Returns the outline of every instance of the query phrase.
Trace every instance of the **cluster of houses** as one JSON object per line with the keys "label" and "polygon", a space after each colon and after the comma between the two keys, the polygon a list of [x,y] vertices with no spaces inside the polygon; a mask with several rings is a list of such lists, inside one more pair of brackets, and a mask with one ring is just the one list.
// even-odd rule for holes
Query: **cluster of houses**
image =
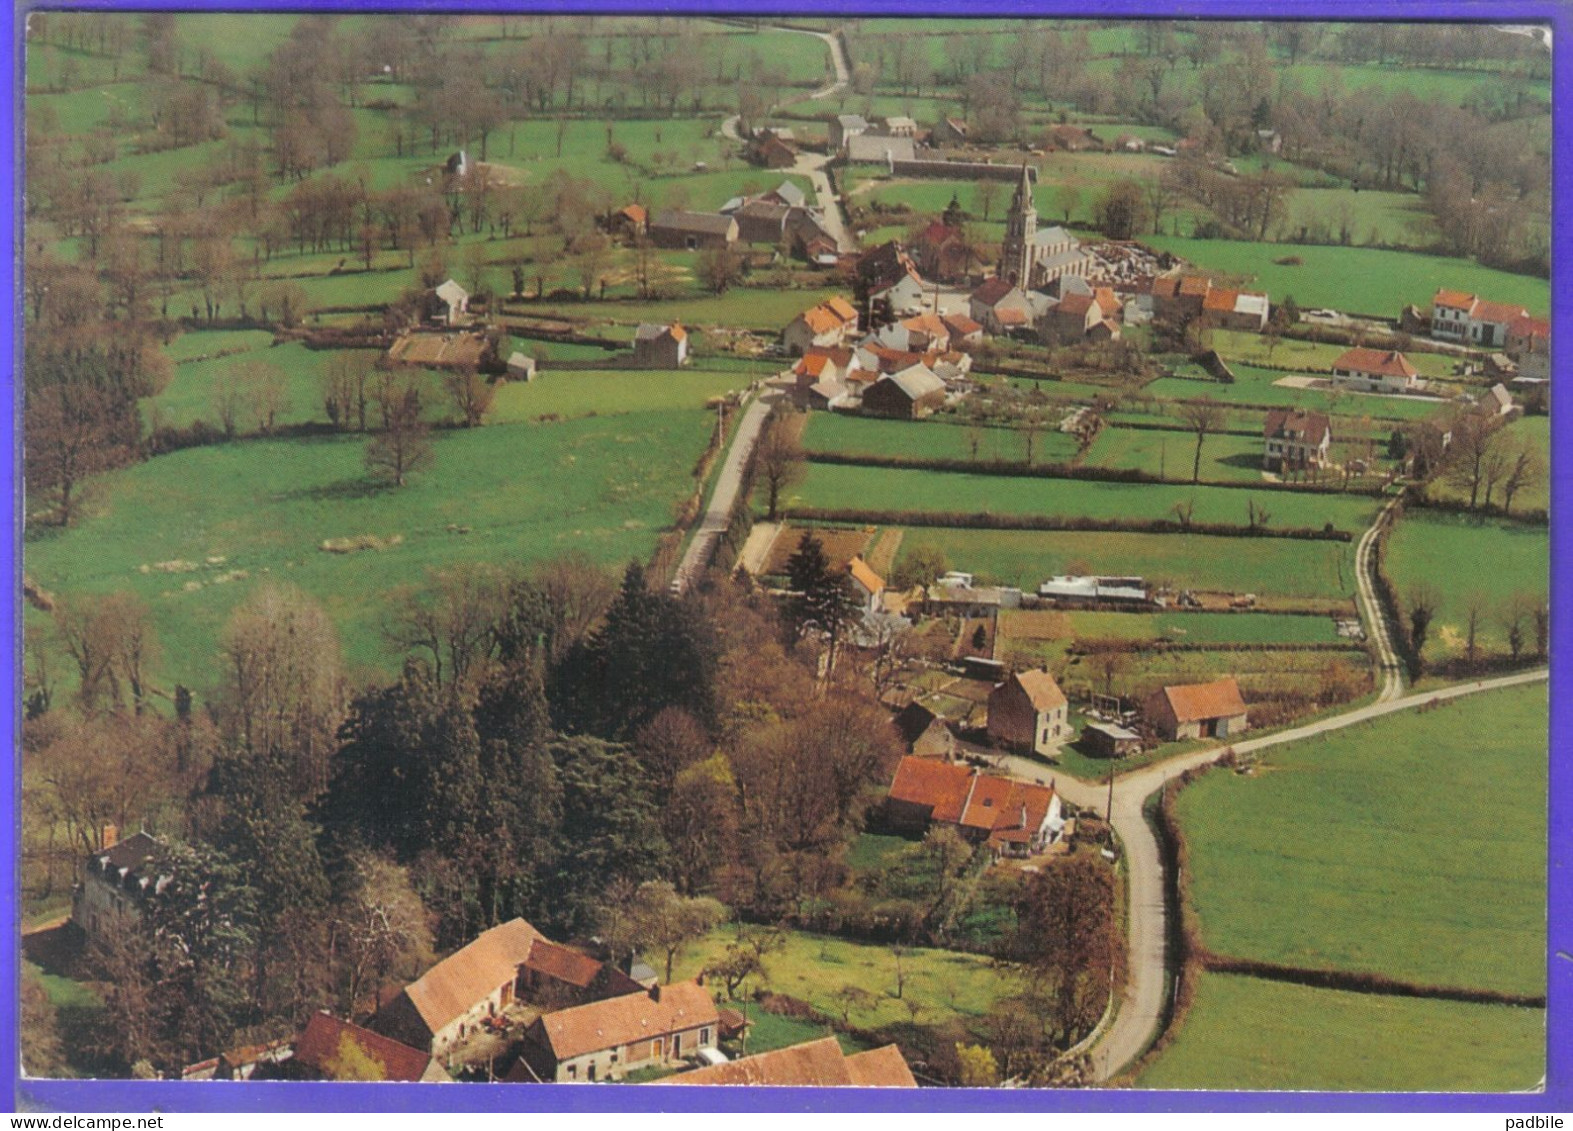
{"label": "cluster of houses", "polygon": [[972,357],[964,350],[981,340],[981,328],[964,316],[915,315],[860,336],[857,310],[846,300],[836,296],[801,313],[782,331],[783,348],[798,359],[791,371],[797,398],[806,407],[827,410],[859,411],[871,415],[916,420],[935,411],[951,396],[967,390]]}
{"label": "cluster of houses", "polygon": [[[719,1046],[724,1038],[737,1037],[748,1022],[733,1010],[723,1010],[700,980],[661,984],[646,964],[634,962],[627,968],[550,939],[521,917],[492,927],[381,1002],[364,1027],[321,1011],[294,1037],[227,1051],[183,1070],[185,1079],[254,1080],[363,1080],[446,1083],[469,1060],[467,1043],[486,1035],[502,1038],[515,1063],[503,1078],[510,1082],[587,1082],[617,1080],[633,1071],[704,1066],[699,1074],[675,1076],[673,1083],[815,1083],[830,1086],[916,1086],[896,1046],[832,1060],[816,1042],[778,1051],[758,1063],[730,1062]],[[74,897],[72,919],[90,940],[104,942],[124,936],[150,909],[171,879],[153,866],[160,841],[143,831],[121,839],[111,825],[100,837],[104,847],[90,855]],[[522,1038],[509,1042],[509,1034],[521,1024]],[[485,1059],[495,1059],[496,1040]]]}
{"label": "cluster of houses", "polygon": [[[882,809],[883,823],[894,832],[920,834],[937,825],[955,827],[968,841],[988,847],[996,858],[1027,858],[1049,851],[1071,828],[1052,783],[1031,783],[982,771],[964,758],[968,750],[945,720],[918,701],[898,712],[893,723],[910,752],[900,760]],[[1052,758],[1076,736],[1068,720],[1068,699],[1047,669],[1035,669],[1010,673],[988,694],[986,738],[993,749]],[[1145,699],[1138,714],[1146,734],[1159,741],[1232,738],[1248,729],[1248,711],[1235,678],[1227,677],[1206,683],[1160,687]],[[1146,737],[1121,719],[1089,716],[1080,733],[1080,747],[1093,756],[1119,758],[1140,752]]]}
{"label": "cluster of houses", "polygon": [[833,265],[838,261],[838,247],[834,236],[829,232],[819,209],[808,204],[804,191],[788,179],[769,191],[758,195],[733,197],[714,211],[667,209],[646,218],[642,207],[634,217],[627,207],[617,214],[620,229],[631,238],[644,235],[656,249],[696,251],[733,248],[742,245],[788,248],[792,254],[814,264]]}
{"label": "cluster of houses", "polygon": [[1413,308],[1406,309],[1403,321],[1408,329],[1417,329],[1423,320],[1425,329],[1433,339],[1499,351],[1499,356],[1510,364],[1497,360],[1498,373],[1526,383],[1543,383],[1549,380],[1550,321],[1533,316],[1525,307],[1491,301],[1474,294],[1439,288],[1433,297],[1429,319],[1421,319]]}

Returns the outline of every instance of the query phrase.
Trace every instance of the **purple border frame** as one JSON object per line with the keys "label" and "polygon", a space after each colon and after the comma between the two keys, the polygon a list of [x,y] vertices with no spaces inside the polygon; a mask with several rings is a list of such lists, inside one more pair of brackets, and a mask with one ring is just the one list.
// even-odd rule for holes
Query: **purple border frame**
{"label": "purple border frame", "polygon": [[[11,740],[5,765],[11,784],[8,819],[0,823],[0,857],[10,863],[9,883],[0,885],[0,902],[10,928],[0,932],[0,998],[8,1008],[0,1023],[0,1060],[10,1078],[14,1111],[324,1112],[391,1110],[451,1112],[738,1111],[860,1112],[1052,1111],[1167,1112],[1554,1112],[1573,1106],[1573,762],[1553,756],[1550,768],[1547,1078],[1541,1093],[1499,1094],[989,1090],[860,1091],[804,1088],[653,1088],[558,1085],[440,1087],[392,1084],[262,1083],[23,1080],[19,1079],[20,851],[21,465],[18,441],[21,220],[20,197],[23,24],[29,8],[212,10],[507,10],[597,14],[659,10],[663,14],[930,16],[915,0],[776,0],[756,10],[744,0],[468,0],[461,3],[423,3],[418,0],[343,0],[126,3],[115,0],[0,4],[0,24],[11,52],[13,110],[0,117],[0,140],[13,158],[5,170],[12,297],[0,316],[12,348],[12,412],[0,415],[0,441],[10,453],[11,519],[4,555],[11,586],[0,617],[13,649],[3,684]],[[968,10],[970,16],[1021,17],[1303,19],[1320,21],[1447,20],[1549,25],[1553,40],[1553,218],[1573,181],[1573,146],[1564,117],[1573,112],[1573,5],[1545,0],[984,0]],[[1567,265],[1573,237],[1553,219],[1552,317],[1559,341],[1570,341],[1573,273]],[[1573,718],[1558,694],[1569,682],[1556,665],[1550,683],[1550,749],[1573,749]],[[1573,578],[1568,558],[1570,534],[1560,515],[1551,528],[1551,586]],[[1561,600],[1553,602],[1552,653],[1560,658],[1573,642],[1567,610]],[[1559,458],[1552,463],[1552,510],[1564,509],[1573,469]],[[1573,437],[1573,419],[1565,409],[1552,415],[1552,449],[1559,457]]]}

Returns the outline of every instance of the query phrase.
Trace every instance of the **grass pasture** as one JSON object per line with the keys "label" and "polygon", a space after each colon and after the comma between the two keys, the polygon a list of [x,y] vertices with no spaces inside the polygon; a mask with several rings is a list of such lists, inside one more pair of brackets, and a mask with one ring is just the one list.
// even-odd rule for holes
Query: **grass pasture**
{"label": "grass pasture", "polygon": [[[968,459],[972,457],[970,429],[946,417],[917,422],[889,420],[831,413],[811,413],[802,438],[806,450],[943,459]],[[978,460],[1026,460],[1026,435],[1018,429],[1003,427],[979,428]],[[1068,461],[1075,455],[1076,441],[1068,435],[1057,431],[1043,431],[1034,440],[1034,461],[1044,463]]]}
{"label": "grass pasture", "polygon": [[[1153,235],[1143,241],[1193,262],[1199,267],[1247,279],[1277,302],[1292,295],[1302,309],[1321,307],[1394,318],[1407,302],[1427,306],[1438,287],[1444,287],[1477,293],[1503,303],[1521,303],[1534,312],[1545,312],[1551,304],[1548,280],[1486,268],[1466,260],[1371,248],[1291,245]],[[1279,265],[1273,261],[1293,256],[1301,260],[1300,265]]]}
{"label": "grass pasture", "polygon": [[552,370],[546,367],[530,382],[508,382],[498,388],[489,420],[495,424],[529,421],[551,413],[564,417],[617,415],[683,409],[703,409],[710,398],[746,387],[750,378],[737,372],[718,372],[688,368],[677,371],[612,370]]}
{"label": "grass pasture", "polygon": [[[693,488],[691,471],[713,426],[704,413],[672,409],[539,425],[496,425],[437,434],[434,466],[398,490],[370,485],[361,464],[365,441],[352,436],[250,441],[186,450],[153,459],[104,478],[86,518],[71,530],[42,529],[25,544],[26,569],[45,587],[67,600],[75,593],[130,589],[149,604],[164,656],[160,685],[210,686],[219,630],[233,607],[265,579],[288,582],[320,600],[338,625],[348,662],[367,673],[389,674],[396,662],[383,646],[380,628],[391,590],[421,584],[428,570],[460,562],[523,563],[576,548],[609,567],[647,556],[678,502]],[[364,535],[403,541],[383,550],[333,555],[317,548],[326,539]],[[157,562],[190,564],[161,571]]]}
{"label": "grass pasture", "polygon": [[981,581],[1035,590],[1044,579],[1057,574],[1092,572],[1113,575],[1136,575],[1189,588],[1313,598],[1347,597],[1354,587],[1352,544],[1195,535],[1056,531],[1005,531],[904,527],[902,550],[928,544],[943,550],[953,568],[976,573]]}
{"label": "grass pasture", "polygon": [[1217,953],[1296,966],[1376,973],[1412,982],[1535,994],[1545,989],[1547,702],[1545,686],[1532,685],[1469,696],[1425,712],[1409,711],[1273,750],[1254,776],[1215,771],[1181,792],[1177,812],[1189,842],[1191,898],[1205,945]]}
{"label": "grass pasture", "polygon": [[[1087,454],[1085,462],[1088,466],[1138,470],[1170,479],[1185,480],[1190,477],[1195,453],[1194,436],[1187,433],[1107,427],[1102,429]],[[1202,479],[1261,482],[1263,447],[1262,440],[1252,437],[1227,434],[1209,436],[1203,444],[1201,470]]]}
{"label": "grass pasture", "polygon": [[1543,1076],[1545,1056],[1545,1015],[1543,1010],[1364,994],[1313,988],[1241,976],[1209,973],[1200,977],[1195,1001],[1173,1045],[1135,1081],[1138,1087],[1170,1090],[1505,1091],[1532,1089]]}
{"label": "grass pasture", "polygon": [[1356,533],[1368,525],[1375,511],[1375,500],[1357,496],[1264,491],[1255,493],[1230,488],[1164,484],[1134,484],[1080,480],[1016,477],[838,465],[811,465],[789,502],[789,506],[1054,516],[1116,516],[1132,520],[1174,520],[1174,506],[1194,504],[1193,522],[1246,525],[1249,499],[1270,509],[1273,526],[1320,528],[1329,523],[1336,529]]}
{"label": "grass pasture", "polygon": [[1542,598],[1548,593],[1550,562],[1549,533],[1547,527],[1512,521],[1445,512],[1410,509],[1394,529],[1388,544],[1386,569],[1401,598],[1422,581],[1433,585],[1441,599],[1425,645],[1425,658],[1432,662],[1463,655],[1466,641],[1468,600],[1478,593],[1486,604],[1479,625],[1479,645],[1486,651],[1507,652],[1506,634],[1498,612],[1515,593]]}
{"label": "grass pasture", "polygon": [[[846,985],[861,986],[873,997],[850,1012],[852,1025],[870,1029],[913,1020],[903,1000],[896,999],[896,960],[888,947],[795,930],[784,931],[784,945],[764,958],[765,975],[750,978],[745,988],[761,987],[804,1000],[828,1015],[839,1016],[842,1010],[834,995]],[[920,1024],[935,1025],[951,1019],[981,1016],[998,999],[1018,991],[1012,976],[986,956],[928,948],[911,948],[902,960],[906,983],[903,997],[923,1003]],[[673,970],[674,978],[690,978],[724,955],[727,947],[738,939],[735,927],[724,925],[682,951]]]}

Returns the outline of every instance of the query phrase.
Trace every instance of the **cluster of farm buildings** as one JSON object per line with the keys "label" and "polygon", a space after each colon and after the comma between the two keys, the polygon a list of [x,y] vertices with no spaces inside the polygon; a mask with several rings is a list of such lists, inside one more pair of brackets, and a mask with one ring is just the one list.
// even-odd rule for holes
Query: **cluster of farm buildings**
{"label": "cluster of farm buildings", "polygon": [[[393,1082],[448,1082],[463,1068],[481,1066],[489,1079],[518,1083],[616,1081],[633,1072],[665,1070],[671,1083],[916,1087],[911,1071],[895,1045],[844,1056],[834,1037],[731,1061],[722,1044],[743,1041],[750,1019],[720,1005],[701,979],[661,983],[654,971],[638,960],[614,962],[596,941],[575,947],[550,940],[522,917],[492,927],[399,990],[384,997],[364,1027],[320,1011],[293,1037],[226,1052],[186,1068],[185,1079],[262,1080],[339,1080],[372,1078]],[[159,896],[171,877],[158,875],[154,858],[160,842],[144,831],[124,837],[105,829],[106,847],[90,855],[74,900],[73,919],[91,941],[118,938]]]}

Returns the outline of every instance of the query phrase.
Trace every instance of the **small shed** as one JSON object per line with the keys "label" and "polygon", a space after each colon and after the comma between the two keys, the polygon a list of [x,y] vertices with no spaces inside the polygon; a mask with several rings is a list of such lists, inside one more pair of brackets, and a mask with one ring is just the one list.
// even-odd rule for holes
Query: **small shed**
{"label": "small shed", "polygon": [[1113,723],[1091,722],[1084,725],[1080,743],[1084,751],[1092,756],[1110,758],[1121,758],[1141,753],[1141,739],[1138,733]]}
{"label": "small shed", "polygon": [[514,351],[506,361],[506,375],[509,380],[521,380],[527,382],[532,381],[536,375],[537,365],[534,358],[519,351]]}

